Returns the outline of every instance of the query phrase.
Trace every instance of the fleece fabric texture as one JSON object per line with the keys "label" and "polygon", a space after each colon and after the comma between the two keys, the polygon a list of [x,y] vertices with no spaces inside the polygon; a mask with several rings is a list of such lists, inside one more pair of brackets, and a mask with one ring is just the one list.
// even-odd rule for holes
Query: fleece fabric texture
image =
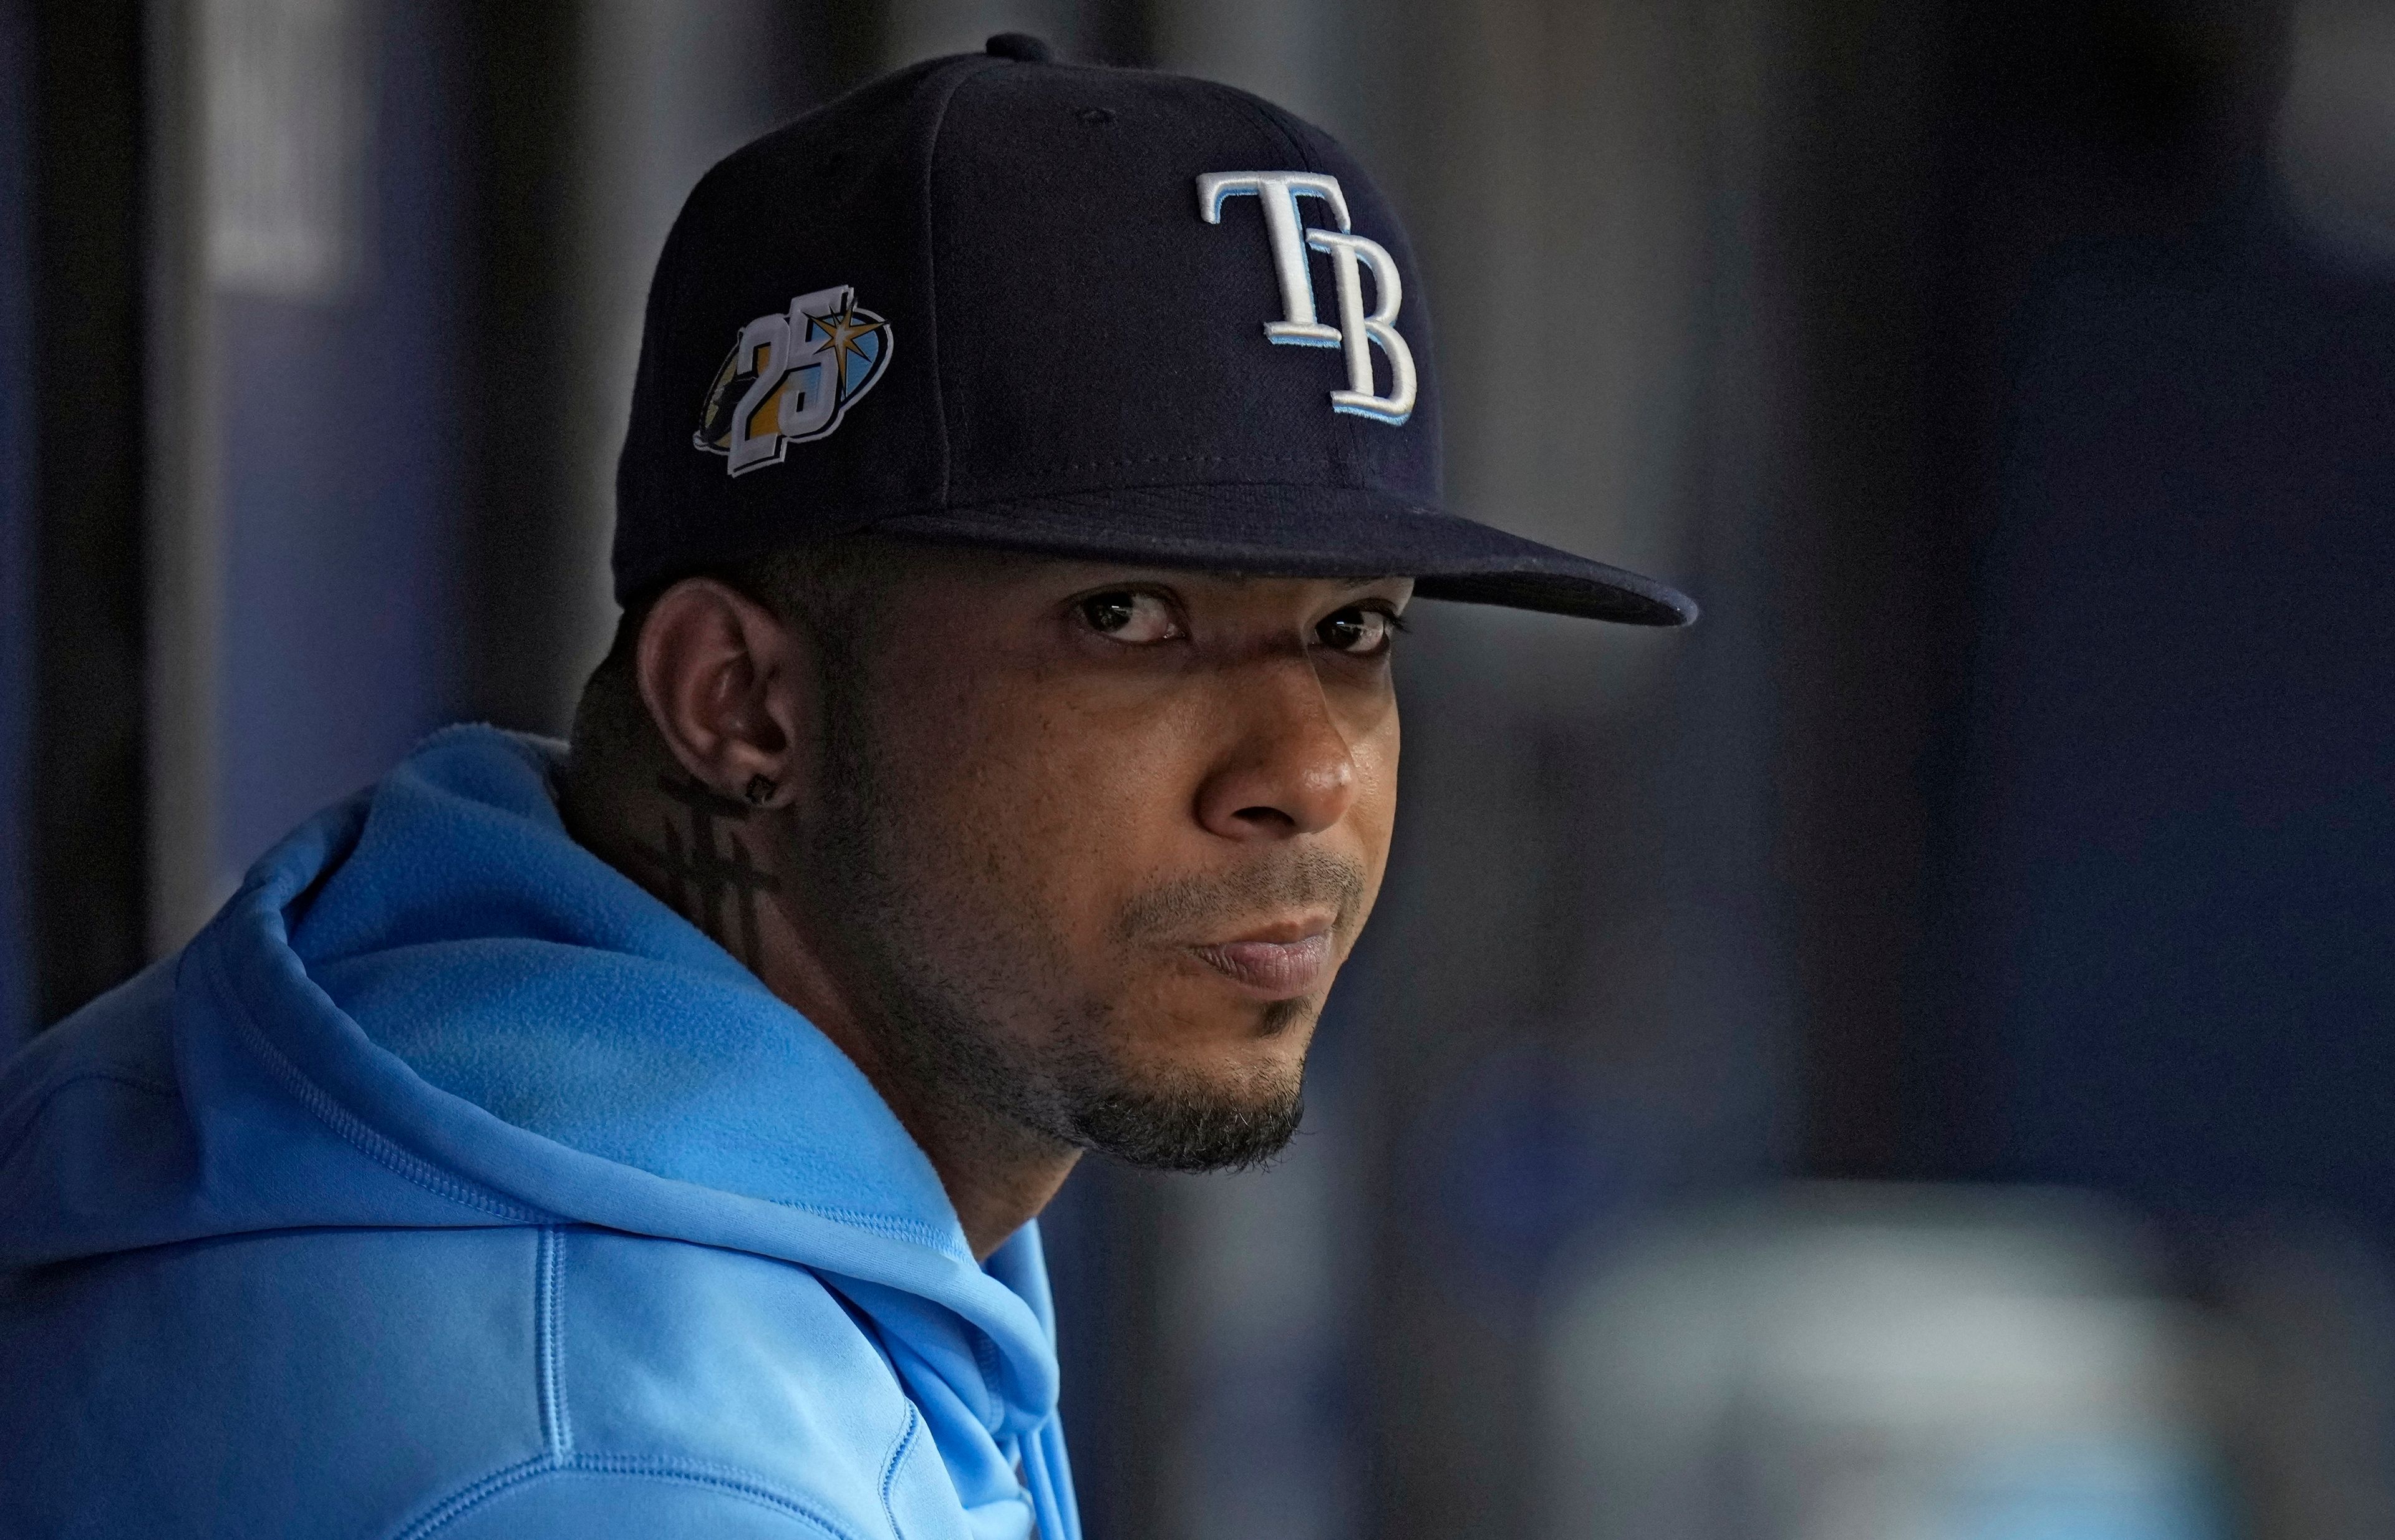
{"label": "fleece fabric texture", "polygon": [[1052,1319],[1035,1225],[977,1266],[932,1166],[851,1062],[713,942],[567,836],[549,790],[556,747],[481,727],[437,735],[374,789],[317,816],[272,851],[192,946],[43,1034],[0,1075],[0,1535],[416,1537],[810,1536],[876,1540],[1078,1540],[1057,1399]]}

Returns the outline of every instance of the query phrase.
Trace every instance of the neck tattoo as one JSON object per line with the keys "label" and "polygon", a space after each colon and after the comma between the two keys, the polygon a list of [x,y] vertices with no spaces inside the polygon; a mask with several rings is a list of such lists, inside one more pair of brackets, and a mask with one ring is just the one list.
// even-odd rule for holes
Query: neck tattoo
{"label": "neck tattoo", "polygon": [[[721,795],[695,778],[668,773],[658,777],[658,789],[684,811],[668,811],[662,818],[662,847],[634,842],[632,848],[661,877],[668,904],[720,943],[725,942],[724,915],[727,895],[733,897],[738,923],[738,954],[753,972],[760,959],[760,936],[756,894],[778,891],[778,880],[756,866],[738,833],[718,829],[719,822],[746,823],[752,811],[743,801]],[[679,821],[687,816],[687,839]]]}

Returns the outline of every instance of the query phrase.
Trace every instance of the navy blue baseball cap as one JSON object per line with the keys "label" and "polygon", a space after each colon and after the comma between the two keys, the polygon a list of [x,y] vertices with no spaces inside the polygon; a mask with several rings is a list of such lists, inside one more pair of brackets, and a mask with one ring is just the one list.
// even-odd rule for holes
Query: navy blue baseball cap
{"label": "navy blue baseball cap", "polygon": [[1394,213],[1356,163],[1329,136],[1260,99],[1220,85],[1158,73],[1053,63],[1037,40],[1009,33],[982,54],[933,60],[883,77],[736,151],[702,178],[671,229],[650,293],[629,430],[620,460],[614,571],[618,599],[780,548],[865,530],[932,541],[1147,564],[1305,577],[1413,577],[1418,594],[1665,627],[1695,618],[1694,603],[1658,581],[1500,531],[1441,506],[1439,405],[1430,326],[1413,257]]}

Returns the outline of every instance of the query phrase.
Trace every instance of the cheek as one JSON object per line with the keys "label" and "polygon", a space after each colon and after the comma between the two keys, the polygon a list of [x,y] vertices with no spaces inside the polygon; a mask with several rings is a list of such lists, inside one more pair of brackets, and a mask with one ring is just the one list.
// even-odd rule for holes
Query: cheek
{"label": "cheek", "polygon": [[1356,740],[1352,753],[1358,769],[1359,786],[1356,813],[1359,824],[1376,833],[1378,856],[1384,858],[1396,810],[1401,740],[1398,714],[1393,702],[1383,716]]}
{"label": "cheek", "polygon": [[1172,870],[1171,853],[1193,797],[1183,766],[1187,746],[1180,713],[1108,710],[1035,680],[1026,687],[989,686],[942,691],[884,740],[906,788],[901,816],[916,823],[909,844],[943,874],[944,897],[991,928],[1024,939],[1038,932],[1045,951],[1092,961],[1109,945],[1109,929],[1123,902],[1157,873]]}
{"label": "cheek", "polygon": [[1400,737],[1397,716],[1393,703],[1383,719],[1356,740],[1351,751],[1357,773],[1357,791],[1346,821],[1366,874],[1366,890],[1355,922],[1358,931],[1373,906],[1385,873],[1396,813]]}
{"label": "cheek", "polygon": [[982,812],[1013,818],[1025,869],[1039,872],[1043,921],[1063,943],[1091,963],[1113,943],[1112,933],[1122,906],[1162,874],[1176,873],[1187,858],[1192,793],[1182,747],[1167,723],[1151,714],[1142,722],[1118,722],[1080,712],[1059,712],[1025,730],[1007,760],[1003,780],[985,788]]}

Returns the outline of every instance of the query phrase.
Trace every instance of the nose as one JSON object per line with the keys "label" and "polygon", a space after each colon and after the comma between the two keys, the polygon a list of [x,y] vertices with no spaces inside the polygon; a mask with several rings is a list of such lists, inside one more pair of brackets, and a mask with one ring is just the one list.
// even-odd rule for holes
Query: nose
{"label": "nose", "polygon": [[1235,684],[1237,735],[1228,750],[1199,789],[1196,811],[1200,823],[1212,833],[1241,841],[1274,840],[1320,832],[1338,825],[1356,800],[1359,776],[1353,751],[1308,661],[1285,657],[1267,660]]}

